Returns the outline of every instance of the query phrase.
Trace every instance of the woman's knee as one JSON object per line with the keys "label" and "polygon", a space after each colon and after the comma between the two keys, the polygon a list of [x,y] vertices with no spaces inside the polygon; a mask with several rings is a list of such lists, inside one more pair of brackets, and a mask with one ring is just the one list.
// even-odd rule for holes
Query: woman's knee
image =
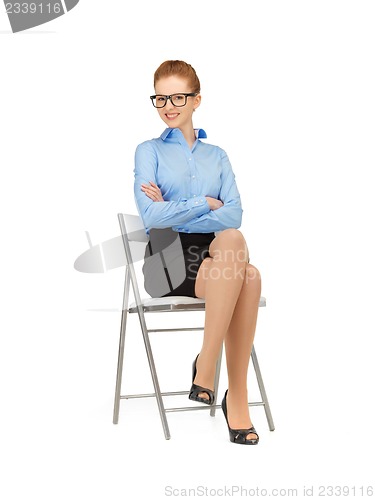
{"label": "woman's knee", "polygon": [[219,233],[213,241],[211,242],[209,251],[211,256],[214,257],[215,255],[223,260],[242,261],[248,261],[248,252],[246,242],[242,232],[237,229],[232,228],[228,228]]}
{"label": "woman's knee", "polygon": [[222,239],[220,240],[227,243],[229,242],[233,244],[241,245],[242,244],[246,244],[245,238],[240,230],[232,228],[230,228],[223,230],[218,236],[218,238]]}

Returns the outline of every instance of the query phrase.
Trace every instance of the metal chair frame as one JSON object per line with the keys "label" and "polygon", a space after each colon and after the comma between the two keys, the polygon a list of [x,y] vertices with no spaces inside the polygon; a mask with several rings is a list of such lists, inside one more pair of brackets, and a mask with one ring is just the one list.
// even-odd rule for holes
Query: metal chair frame
{"label": "metal chair frame", "polygon": [[[214,389],[215,399],[213,405],[202,405],[168,408],[164,407],[163,396],[188,395],[190,391],[161,392],[151,346],[149,334],[158,332],[181,331],[193,331],[204,330],[204,326],[189,328],[172,328],[148,329],[145,316],[146,313],[205,311],[205,303],[204,299],[185,297],[148,298],[142,300],[140,294],[130,246],[131,242],[139,242],[147,244],[148,238],[140,216],[119,213],[118,216],[126,258],[125,276],[118,356],[113,418],[113,423],[118,425],[120,406],[120,400],[125,399],[155,397],[157,402],[164,433],[166,440],[170,439],[171,435],[169,429],[166,413],[170,412],[202,410],[210,410],[210,415],[215,416],[216,409],[222,406],[216,404],[222,359],[223,347],[222,345],[217,362],[214,383]],[[155,393],[121,395],[121,391],[124,356],[125,339],[128,314],[137,313],[139,320],[148,360]],[[275,428],[254,345],[251,355],[252,362],[256,376],[261,398],[261,402],[249,402],[249,406],[264,406],[270,432]],[[130,284],[131,282],[135,301],[129,306]],[[261,297],[259,306],[263,308],[266,304],[265,297]]]}

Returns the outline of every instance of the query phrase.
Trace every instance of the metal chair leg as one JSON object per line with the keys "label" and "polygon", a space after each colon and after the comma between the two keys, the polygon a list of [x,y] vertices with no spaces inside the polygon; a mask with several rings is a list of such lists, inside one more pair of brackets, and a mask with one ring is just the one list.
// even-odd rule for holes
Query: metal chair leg
{"label": "metal chair leg", "polygon": [[116,381],[115,396],[114,405],[113,420],[113,424],[118,424],[119,417],[119,413],[121,390],[122,377],[125,340],[126,326],[127,320],[128,306],[130,279],[128,267],[126,266],[124,291],[122,311],[121,320],[120,335],[118,355],[118,359]]}
{"label": "metal chair leg", "polygon": [[[213,405],[216,405],[218,393],[218,388],[219,384],[220,374],[222,359],[223,348],[223,344],[222,344],[218,358],[216,365],[215,377],[214,382],[214,400]],[[214,417],[216,413],[216,408],[217,407],[213,406],[210,411],[210,416]]]}
{"label": "metal chair leg", "polygon": [[270,432],[276,429],[275,428],[270,408],[263,381],[257,357],[254,346],[253,345],[251,356],[253,364],[257,379],[258,384],[265,410],[267,420],[268,422]]}
{"label": "metal chair leg", "polygon": [[165,437],[168,441],[171,437],[167,420],[163,401],[156,371],[153,356],[147,328],[143,312],[140,309],[141,306],[138,306],[138,314],[141,326],[144,341],[149,364],[156,397]]}

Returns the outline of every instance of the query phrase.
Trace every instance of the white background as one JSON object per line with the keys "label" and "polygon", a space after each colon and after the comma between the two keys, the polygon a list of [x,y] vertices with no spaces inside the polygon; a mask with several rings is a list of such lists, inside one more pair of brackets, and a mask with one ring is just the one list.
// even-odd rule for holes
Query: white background
{"label": "white background", "polygon": [[[207,496],[220,496],[220,488],[294,488],[313,487],[317,498],[320,486],[356,486],[356,497],[363,496],[359,487],[373,485],[374,413],[373,406],[374,190],[373,185],[375,114],[375,7],[373,1],[272,1],[262,2],[216,1],[167,3],[85,0],[63,17],[23,33],[12,34],[3,8],[0,15],[1,261],[1,414],[2,496],[5,500],[164,498],[168,484],[182,496],[184,488],[208,487]],[[119,234],[117,212],[137,213],[133,199],[133,157],[136,144],[159,135],[165,128],[150,103],[154,70],[165,59],[184,59],[193,65],[201,79],[202,101],[193,125],[206,129],[209,141],[228,151],[244,207],[243,226],[252,261],[261,271],[267,307],[260,311],[255,343],[277,430],[269,432],[262,407],[251,408],[252,419],[261,437],[257,448],[231,445],[222,412],[214,419],[203,411],[168,414],[172,440],[165,441],[155,400],[122,401],[119,426],[111,423],[121,313],[89,310],[121,308],[123,267],[104,274],[82,274],[73,269],[74,260],[88,248],[87,230],[94,245]],[[189,389],[191,364],[201,345],[201,333],[152,336],[162,390]],[[129,319],[123,393],[153,391],[136,316]],[[249,374],[250,399],[257,400],[256,384]],[[219,397],[224,395],[226,380],[223,366]],[[166,406],[189,403],[176,399]]]}

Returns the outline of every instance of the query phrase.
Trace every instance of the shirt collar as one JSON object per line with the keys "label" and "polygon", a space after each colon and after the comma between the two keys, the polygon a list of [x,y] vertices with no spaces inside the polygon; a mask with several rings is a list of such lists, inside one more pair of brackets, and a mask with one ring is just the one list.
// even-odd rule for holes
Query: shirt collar
{"label": "shirt collar", "polygon": [[[163,141],[164,140],[168,137],[172,137],[183,133],[177,128],[166,128],[160,137]],[[199,128],[198,129],[194,129],[195,135],[197,139],[203,139],[207,138],[207,134],[206,133],[203,129]]]}

